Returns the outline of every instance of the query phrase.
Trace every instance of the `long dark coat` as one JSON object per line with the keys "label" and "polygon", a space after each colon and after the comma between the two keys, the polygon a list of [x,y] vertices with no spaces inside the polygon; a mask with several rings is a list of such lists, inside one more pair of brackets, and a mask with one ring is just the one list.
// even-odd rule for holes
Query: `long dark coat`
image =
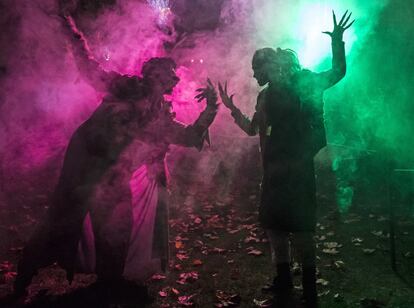
{"label": "long dark coat", "polygon": [[72,279],[75,268],[79,242],[86,214],[90,213],[95,236],[96,258],[96,273],[103,278],[118,278],[122,275],[130,238],[132,219],[130,182],[132,173],[143,164],[148,166],[157,182],[160,196],[157,208],[153,248],[160,258],[166,259],[168,218],[167,204],[165,199],[167,182],[164,163],[164,159],[170,144],[176,144],[200,149],[205,139],[208,128],[215,116],[218,107],[208,105],[193,125],[186,126],[176,121],[168,110],[168,103],[162,102],[162,106],[167,106],[150,119],[145,120],[131,102],[107,97],[88,120],[77,129],[70,140],[65,156],[61,174],[48,211],[44,220],[39,226],[26,246],[19,264],[15,287],[19,292],[28,285],[38,269],[56,262],[67,271],[68,279]]}
{"label": "long dark coat", "polygon": [[278,87],[272,83],[266,91],[265,104],[264,110],[270,133],[264,139],[263,165],[264,171],[263,177],[261,202],[259,210],[259,220],[264,228],[290,232],[314,231],[316,223],[316,192],[313,159],[317,152],[326,145],[326,138],[323,113],[323,92],[344,77],[346,65],[343,41],[332,43],[333,55],[333,69],[320,73],[314,73],[308,70],[301,70],[293,76],[290,84],[283,87]]}

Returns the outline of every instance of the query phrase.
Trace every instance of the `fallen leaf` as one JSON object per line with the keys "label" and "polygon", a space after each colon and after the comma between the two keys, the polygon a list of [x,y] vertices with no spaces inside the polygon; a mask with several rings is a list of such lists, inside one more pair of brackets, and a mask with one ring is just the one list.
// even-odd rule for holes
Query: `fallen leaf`
{"label": "fallen leaf", "polygon": [[198,247],[199,248],[204,246],[204,242],[200,240],[196,240],[193,242],[193,246],[196,247]]}
{"label": "fallen leaf", "polygon": [[320,278],[316,280],[316,283],[321,285],[323,286],[327,286],[329,283],[327,280]]}
{"label": "fallen leaf", "polygon": [[242,227],[247,230],[252,230],[257,228],[257,225],[255,224],[243,224]]}
{"label": "fallen leaf", "polygon": [[318,297],[320,297],[328,295],[330,292],[330,290],[326,290],[326,291],[319,293],[318,292]]}
{"label": "fallen leaf", "polygon": [[383,236],[384,236],[384,235],[383,231],[371,231],[372,234],[376,236],[380,236],[378,237]]}
{"label": "fallen leaf", "polygon": [[162,274],[154,274],[150,279],[154,281],[158,281],[161,280],[166,279],[166,276]]}
{"label": "fallen leaf", "polygon": [[345,265],[345,263],[343,261],[339,260],[338,260],[334,262],[334,265],[336,269],[344,269]]}
{"label": "fallen leaf", "polygon": [[158,293],[160,297],[167,297],[168,295],[169,294],[165,291],[159,291]]}
{"label": "fallen leaf", "polygon": [[365,248],[367,249],[363,249],[364,254],[370,255],[374,253],[376,249],[371,249]]}
{"label": "fallen leaf", "polygon": [[9,261],[2,261],[4,262],[0,263],[0,270],[5,271],[12,271],[13,267],[13,264]]}
{"label": "fallen leaf", "polygon": [[204,235],[203,233],[203,237],[213,240],[215,240],[219,239],[219,237],[215,235],[209,233],[205,233]]}
{"label": "fallen leaf", "polygon": [[342,244],[338,244],[337,242],[327,242],[323,243],[323,246],[329,249],[336,248],[341,248],[342,246]]}
{"label": "fallen leaf", "polygon": [[272,307],[272,300],[268,299],[262,300],[253,299],[253,303],[258,307],[264,308],[267,307]]}
{"label": "fallen leaf", "polygon": [[191,272],[181,273],[179,276],[180,279],[183,279],[187,281],[194,281],[198,280],[199,276],[198,272],[193,271]]}
{"label": "fallen leaf", "polygon": [[189,306],[194,306],[194,303],[192,301],[192,297],[195,295],[192,295],[188,296],[179,296],[178,299],[178,303],[184,306],[191,307]]}
{"label": "fallen leaf", "polygon": [[322,252],[326,254],[333,255],[339,254],[339,252],[340,251],[336,250],[336,248],[325,248],[327,249],[323,249]]}
{"label": "fallen leaf", "polygon": [[3,275],[4,277],[4,281],[7,283],[9,283],[13,281],[17,275],[17,272],[11,271],[12,272],[7,272]]}
{"label": "fallen leaf", "polygon": [[335,293],[333,297],[336,302],[343,301],[343,297],[338,293]]}
{"label": "fallen leaf", "polygon": [[234,307],[239,305],[241,301],[241,297],[237,294],[229,294],[224,292],[224,291],[219,290],[217,291],[216,292],[216,298],[217,298],[219,302],[214,305],[216,307]]}
{"label": "fallen leaf", "polygon": [[192,264],[195,266],[199,266],[203,265],[203,262],[199,259],[195,259]]}
{"label": "fallen leaf", "polygon": [[210,251],[214,253],[219,253],[219,254],[227,251],[226,250],[226,249],[215,247]]}
{"label": "fallen leaf", "polygon": [[259,243],[260,241],[261,240],[257,238],[252,236],[249,236],[244,239],[244,243],[252,243],[250,242]]}
{"label": "fallen leaf", "polygon": [[179,253],[175,255],[177,256],[176,257],[181,261],[188,259],[190,257],[186,254]]}
{"label": "fallen leaf", "polygon": [[254,250],[249,250],[247,254],[250,255],[259,256],[263,255],[263,252],[257,249],[252,249]]}

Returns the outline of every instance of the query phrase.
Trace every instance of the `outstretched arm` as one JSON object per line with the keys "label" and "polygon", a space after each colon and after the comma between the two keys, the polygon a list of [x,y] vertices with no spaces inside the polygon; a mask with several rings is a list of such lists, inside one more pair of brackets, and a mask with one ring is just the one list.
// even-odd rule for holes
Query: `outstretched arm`
{"label": "outstretched arm", "polygon": [[208,128],[212,123],[217,113],[218,106],[217,101],[217,94],[210,80],[208,78],[206,87],[198,89],[199,94],[195,98],[200,102],[204,99],[206,99],[207,103],[205,110],[201,112],[197,120],[191,125],[186,126],[180,122],[173,120],[171,128],[166,130],[166,134],[165,136],[168,142],[173,144],[177,144],[189,147],[193,146],[200,150],[206,140],[209,145],[210,143]]}
{"label": "outstretched arm", "polygon": [[93,58],[86,40],[84,36],[77,27],[73,19],[70,15],[64,15],[65,23],[65,27],[69,34],[73,53],[78,69],[85,81],[97,90],[103,92],[107,92],[111,82],[118,74],[114,72],[106,72],[94,58]]}
{"label": "outstretched arm", "polygon": [[344,77],[346,73],[346,65],[345,52],[343,38],[343,32],[347,29],[353,24],[355,20],[348,24],[350,18],[352,14],[346,11],[338,24],[336,18],[334,11],[333,14],[333,18],[334,28],[332,32],[327,31],[323,32],[331,37],[332,41],[332,69],[328,70],[328,71],[317,74],[321,86],[326,89],[334,85]]}
{"label": "outstretched arm", "polygon": [[227,82],[226,80],[224,87],[219,82],[219,90],[221,99],[223,103],[226,107],[230,109],[232,115],[237,125],[245,132],[250,136],[255,136],[258,132],[259,127],[258,118],[258,114],[256,111],[251,120],[240,111],[234,104],[233,100],[234,94],[228,96],[227,86]]}

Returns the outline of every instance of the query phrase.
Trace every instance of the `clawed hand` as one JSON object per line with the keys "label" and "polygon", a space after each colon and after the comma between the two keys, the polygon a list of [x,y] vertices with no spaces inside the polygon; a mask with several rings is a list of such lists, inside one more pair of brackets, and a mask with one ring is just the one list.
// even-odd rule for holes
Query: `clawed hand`
{"label": "clawed hand", "polygon": [[234,106],[233,100],[234,94],[230,95],[230,96],[228,95],[227,86],[227,82],[226,80],[224,87],[224,89],[221,83],[218,83],[220,96],[223,103],[226,107],[232,109]]}
{"label": "clawed hand", "polygon": [[200,92],[194,97],[200,102],[204,99],[208,100],[207,101],[207,104],[212,105],[214,104],[215,105],[217,101],[217,94],[215,89],[210,79],[207,79],[207,86],[204,88],[200,88],[195,91]]}
{"label": "clawed hand", "polygon": [[330,36],[334,40],[342,40],[342,38],[344,31],[348,29],[355,22],[355,18],[351,23],[347,24],[352,14],[351,12],[347,17],[348,10],[347,10],[340,20],[339,24],[337,24],[336,16],[334,12],[335,11],[332,11],[333,15],[334,28],[332,32],[326,31],[322,32]]}

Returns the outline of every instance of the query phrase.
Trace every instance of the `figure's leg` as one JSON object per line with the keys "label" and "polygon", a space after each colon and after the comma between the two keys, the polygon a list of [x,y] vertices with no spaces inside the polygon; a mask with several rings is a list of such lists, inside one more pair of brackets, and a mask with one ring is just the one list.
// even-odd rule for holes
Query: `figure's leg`
{"label": "figure's leg", "polygon": [[37,273],[38,269],[53,263],[53,256],[48,252],[50,248],[48,244],[50,242],[47,224],[44,224],[38,228],[24,248],[22,257],[18,263],[17,274],[14,284],[14,293],[19,296],[24,296],[26,289],[30,284],[32,279]]}
{"label": "figure's leg", "polygon": [[292,280],[290,269],[290,252],[289,233],[287,232],[268,229],[266,231],[268,236],[271,248],[272,261],[276,268],[277,275],[273,282],[275,288],[283,290],[287,289],[291,289],[293,285]]}
{"label": "figure's leg", "polygon": [[302,264],[302,277],[303,291],[305,302],[305,308],[313,308],[317,307],[317,300],[316,277],[316,261],[314,237],[314,232],[299,232],[294,234],[294,244],[296,249],[297,249],[301,264]]}
{"label": "figure's leg", "polygon": [[107,203],[105,204],[101,203],[90,211],[95,238],[96,256],[96,271],[98,279],[115,281],[123,278],[122,276],[129,243],[132,224],[132,213],[130,200],[124,200],[115,204]]}
{"label": "figure's leg", "polygon": [[56,206],[50,209],[46,216],[45,220],[36,230],[24,249],[22,257],[18,265],[18,273],[14,284],[15,292],[23,294],[34,276],[40,268],[50,265],[56,262],[67,271],[67,277],[70,282],[73,278],[73,268],[76,255],[76,249],[82,226],[81,222],[85,211],[81,203],[75,201],[71,203],[71,211],[64,210]]}
{"label": "figure's leg", "polygon": [[281,308],[286,307],[290,307],[289,303],[291,298],[291,292],[293,285],[291,273],[290,268],[290,251],[289,234],[288,232],[266,229],[271,247],[273,265],[275,263],[277,274],[273,279],[273,283],[270,289],[275,295],[274,300],[276,306]]}

